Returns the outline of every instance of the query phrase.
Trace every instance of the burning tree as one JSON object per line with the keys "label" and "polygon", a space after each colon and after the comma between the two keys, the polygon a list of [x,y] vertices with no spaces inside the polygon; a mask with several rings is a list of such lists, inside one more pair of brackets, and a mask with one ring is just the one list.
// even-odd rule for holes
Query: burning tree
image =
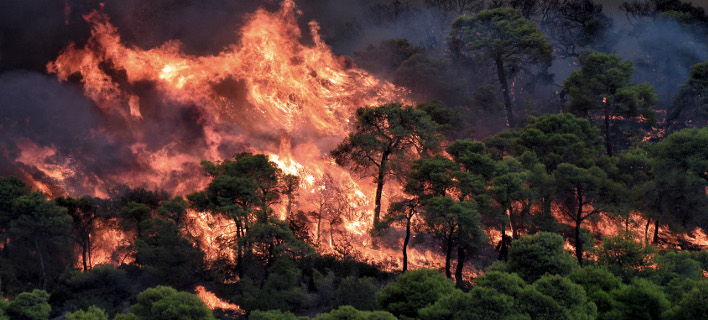
{"label": "burning tree", "polygon": [[99,227],[99,222],[107,218],[104,212],[100,210],[98,203],[99,199],[95,199],[88,197],[77,198],[65,197],[61,197],[54,200],[58,203],[57,204],[66,208],[73,221],[73,227],[74,239],[81,248],[81,255],[83,267],[83,271],[88,271],[91,264],[91,255],[93,247],[93,238]]}
{"label": "burning tree", "polygon": [[364,107],[357,110],[354,126],[354,132],[349,134],[331,153],[339,165],[348,166],[362,173],[374,176],[377,186],[376,190],[374,216],[374,225],[378,223],[381,210],[381,200],[385,178],[393,173],[401,171],[401,167],[415,157],[437,149],[441,138],[438,132],[439,125],[433,121],[427,113],[410,106],[404,106],[399,103],[392,103],[374,107]]}
{"label": "burning tree", "polygon": [[[243,277],[243,261],[245,254],[257,254],[269,265],[273,264],[273,259],[281,253],[289,252],[296,255],[295,251],[299,251],[305,247],[295,238],[287,227],[287,223],[269,217],[272,211],[271,205],[277,202],[282,191],[288,191],[284,184],[282,171],[264,155],[260,154],[240,153],[235,156],[233,160],[228,160],[218,163],[203,161],[202,164],[206,172],[213,178],[206,190],[188,195],[192,206],[199,210],[204,210],[224,216],[234,221],[236,230],[235,238],[231,243],[237,247],[237,265],[239,276]],[[293,244],[292,248],[286,247]]]}

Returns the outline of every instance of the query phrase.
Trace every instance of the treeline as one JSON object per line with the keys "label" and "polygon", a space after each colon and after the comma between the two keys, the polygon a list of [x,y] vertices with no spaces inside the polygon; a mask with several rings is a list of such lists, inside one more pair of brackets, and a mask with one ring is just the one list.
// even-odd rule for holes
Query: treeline
{"label": "treeline", "polygon": [[[285,174],[263,154],[241,153],[226,161],[201,163],[211,181],[205,189],[174,199],[159,190],[132,189],[116,190],[109,199],[60,197],[52,200],[15,177],[0,177],[0,293],[10,301],[0,300],[0,318],[35,319],[63,316],[69,319],[210,319],[215,316],[190,292],[199,284],[242,307],[245,315],[216,311],[221,318],[297,319],[296,315],[327,319],[691,319],[705,317],[707,251],[679,252],[663,249],[660,229],[679,234],[708,226],[708,112],[708,62],[695,64],[668,108],[655,109],[662,99],[651,85],[633,82],[634,63],[603,51],[602,43],[594,40],[609,24],[600,7],[590,0],[576,1],[493,1],[484,12],[471,1],[425,1],[429,5],[473,15],[456,19],[445,42],[449,55],[437,58],[403,40],[384,41],[356,54],[356,59],[363,67],[376,69],[412,90],[418,101],[434,101],[413,107],[395,103],[358,109],[352,120],[352,133],[330,153],[335,162],[375,182],[372,238],[381,239],[403,230],[401,251],[403,275],[397,277],[377,266],[355,261],[342,247],[337,255],[319,255],[321,223],[329,223],[330,239],[345,208],[323,202],[319,211],[303,211],[297,204],[299,177]],[[692,32],[704,30],[707,18],[701,9],[676,0],[625,3],[624,10],[633,19],[671,19]],[[191,208],[229,223],[212,243],[215,256],[207,260],[186,210]],[[441,249],[445,263],[440,272],[428,270],[408,271],[408,247],[424,241]],[[535,83],[550,85],[549,65],[559,56],[581,64],[558,88],[558,100],[531,94]],[[94,266],[95,251],[106,230],[119,230],[127,239],[109,258],[116,266]],[[608,239],[589,232],[588,225],[600,219],[613,219],[624,231]],[[402,195],[385,208],[382,201],[384,186],[394,178],[403,186]],[[287,220],[280,220],[273,212],[275,203],[285,203]],[[485,274],[472,280],[464,276],[472,263]],[[469,74],[482,74],[496,81],[477,82]],[[502,234],[490,245],[490,229]],[[573,248],[574,256],[562,249],[567,240]],[[390,7],[377,7],[385,21]],[[630,233],[640,223],[644,234]],[[680,249],[698,249],[683,241]],[[509,130],[486,136],[503,126]]]}
{"label": "treeline", "polygon": [[[412,28],[416,32],[395,32],[395,38],[374,43],[354,52],[354,60],[365,69],[411,90],[417,101],[439,100],[458,112],[459,129],[449,133],[455,138],[474,136],[481,138],[507,125],[520,126],[526,116],[570,110],[580,106],[580,113],[590,110],[590,115],[605,116],[604,107],[608,107],[611,118],[620,124],[625,122],[612,116],[627,112],[629,120],[640,116],[643,126],[653,126],[657,121],[670,127],[705,126],[705,101],[689,92],[705,86],[692,81],[693,89],[680,86],[695,65],[691,77],[704,72],[698,64],[705,61],[707,53],[704,35],[708,29],[708,17],[703,8],[677,0],[626,1],[620,6],[604,6],[592,0],[574,1],[425,1],[383,1],[364,10],[368,23],[358,21],[361,38],[380,29],[407,30]],[[604,66],[620,73],[611,85],[591,90],[606,94],[598,99],[578,98],[579,90],[572,88],[572,81],[599,79],[593,76],[572,77],[564,85],[564,77],[586,61],[592,52],[614,53],[621,52],[623,63]],[[629,78],[653,85],[653,90],[641,83],[627,87]],[[655,118],[643,112],[649,106],[661,113]],[[430,12],[441,16],[436,19],[427,16]],[[632,134],[635,139],[641,139],[641,135]],[[583,67],[589,72],[593,66]],[[592,82],[581,82],[592,87]]]}
{"label": "treeline", "polygon": [[[524,128],[506,131],[482,141],[460,140],[447,144],[442,154],[441,123],[432,120],[427,111],[441,109],[390,104],[358,110],[356,129],[333,153],[338,162],[371,173],[378,181],[405,176],[404,197],[384,209],[372,232],[378,237],[397,224],[406,230],[402,255],[406,264],[406,251],[410,238],[432,239],[445,255],[444,273],[460,290],[445,299],[473,299],[481,279],[465,279],[462,272],[468,261],[500,260],[486,271],[514,272],[523,280],[520,291],[552,284],[538,284],[542,278],[568,290],[592,292],[576,279],[541,277],[546,273],[568,275],[582,267],[604,267],[603,275],[591,274],[600,284],[609,273],[617,277],[617,284],[603,289],[603,300],[587,295],[587,311],[561,311],[582,314],[596,306],[598,319],[623,309],[621,295],[646,294],[658,299],[657,312],[651,311],[651,316],[674,314],[671,308],[699,307],[681,300],[692,290],[704,290],[702,278],[706,258],[705,253],[658,251],[650,243],[661,244],[659,234],[631,234],[632,213],[642,214],[646,223],[681,233],[705,226],[708,204],[706,168],[708,128],[680,130],[658,142],[634,146],[613,157],[607,156],[600,130],[586,120],[567,113],[528,118]],[[312,215],[288,212],[288,222],[275,218],[272,207],[277,202],[291,202],[299,183],[297,177],[285,174],[264,155],[241,153],[232,160],[201,163],[212,180],[204,190],[183,197],[170,198],[162,192],[131,188],[112,199],[62,197],[50,200],[12,176],[0,179],[2,292],[12,298],[7,313],[16,312],[16,298],[48,302],[54,314],[86,310],[93,305],[112,317],[137,308],[127,306],[140,302],[138,292],[161,284],[192,291],[197,284],[204,284],[221,296],[230,298],[247,312],[276,309],[304,314],[317,314],[338,306],[353,306],[362,310],[384,309],[396,316],[407,316],[372,297],[393,276],[373,266],[338,257],[317,255],[311,235]],[[186,210],[190,207],[230,221],[233,232],[219,234],[219,249],[232,252],[209,262],[190,231]],[[122,230],[130,241],[116,251],[124,265],[90,268],[95,238],[109,227]],[[591,219],[612,218],[626,230],[616,237],[599,239],[585,228]],[[503,235],[491,257],[485,230],[500,230]],[[537,318],[536,311],[512,307],[506,311]],[[448,309],[468,304],[443,299],[435,303]],[[513,307],[520,293],[500,291]],[[566,238],[575,248],[575,258],[562,249]],[[540,291],[554,301],[567,295]],[[623,319],[638,319],[628,310]],[[350,313],[355,311],[345,308],[335,312]],[[631,290],[650,290],[641,294]]]}

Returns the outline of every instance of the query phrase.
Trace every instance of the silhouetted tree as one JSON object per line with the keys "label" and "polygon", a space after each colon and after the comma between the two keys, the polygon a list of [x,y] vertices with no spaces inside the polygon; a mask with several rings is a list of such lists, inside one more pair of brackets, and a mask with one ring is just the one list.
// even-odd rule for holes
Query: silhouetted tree
{"label": "silhouetted tree", "polygon": [[461,17],[453,23],[448,42],[451,51],[458,56],[471,55],[492,63],[496,68],[497,77],[502,89],[507,118],[507,125],[513,127],[517,125],[510,95],[509,79],[511,79],[519,72],[533,66],[548,67],[552,60],[552,47],[538,28],[535,23],[526,19],[519,10],[508,8],[498,8],[484,11],[470,17]]}
{"label": "silhouetted tree", "polygon": [[439,125],[430,119],[428,114],[411,106],[404,106],[398,103],[393,103],[375,107],[358,108],[354,123],[354,131],[330,153],[339,165],[348,166],[363,173],[373,175],[377,184],[375,200],[374,219],[374,225],[378,223],[381,210],[381,197],[386,176],[396,172],[397,166],[420,154],[436,149],[440,139],[438,132]]}

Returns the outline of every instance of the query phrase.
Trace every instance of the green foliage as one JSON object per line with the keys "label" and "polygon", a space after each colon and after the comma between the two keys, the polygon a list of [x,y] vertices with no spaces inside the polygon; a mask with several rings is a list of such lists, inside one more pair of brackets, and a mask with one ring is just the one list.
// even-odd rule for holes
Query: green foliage
{"label": "green foliage", "polygon": [[284,259],[295,260],[313,253],[313,249],[305,242],[295,237],[288,227],[288,223],[277,219],[272,218],[266,223],[256,223],[252,225],[245,237],[239,240],[240,242],[249,244],[254,250],[248,255],[253,255],[261,262],[267,266],[272,265],[277,259]]}
{"label": "green foliage", "polygon": [[179,228],[183,225],[189,203],[181,196],[177,196],[173,198],[162,202],[157,210],[158,214],[164,218],[173,221]]}
{"label": "green foliage", "polygon": [[426,112],[434,122],[440,125],[440,131],[444,133],[448,136],[453,135],[456,131],[460,130],[462,125],[461,120],[461,115],[453,109],[448,107],[440,101],[435,100],[417,105],[417,109],[421,110]]}
{"label": "green foliage", "polygon": [[668,319],[675,320],[679,320],[700,319],[705,317],[708,313],[708,280],[703,279],[697,282],[695,288],[686,293],[680,301],[668,314]]}
{"label": "green foliage", "polygon": [[518,312],[515,307],[515,302],[513,298],[504,294],[500,293],[493,289],[482,287],[475,287],[470,292],[466,293],[456,290],[450,294],[442,298],[432,305],[421,309],[419,313],[419,318],[425,320],[469,319],[470,320],[486,320],[516,319],[525,319]]}
{"label": "green foliage", "polygon": [[186,292],[179,292],[171,287],[161,286],[142,291],[137,297],[137,303],[131,306],[131,314],[115,316],[117,319],[164,320],[213,320],[214,318],[211,311],[207,307],[197,296]]}
{"label": "green foliage", "polygon": [[419,110],[411,106],[404,106],[399,103],[392,103],[374,107],[358,108],[354,122],[354,132],[349,134],[331,153],[338,165],[349,167],[363,174],[373,176],[377,185],[374,214],[374,224],[378,223],[381,207],[381,196],[385,177],[400,170],[399,164],[416,156],[438,148],[440,137],[438,133],[439,125],[433,121],[425,111]]}
{"label": "green foliage", "polygon": [[527,286],[524,280],[520,278],[518,274],[497,271],[493,271],[487,268],[487,272],[483,275],[475,279],[476,287],[493,289],[499,293],[513,297],[519,297],[520,293]]}
{"label": "green foliage", "polygon": [[[566,107],[572,113],[592,119],[600,118],[604,120],[602,127],[606,142],[606,153],[612,157],[616,145],[627,146],[626,135],[631,134],[637,136],[641,136],[642,131],[628,132],[632,129],[628,125],[643,123],[649,126],[654,124],[655,113],[650,107],[659,101],[652,86],[648,84],[631,84],[630,81],[633,71],[632,61],[622,61],[618,55],[595,52],[581,60],[582,66],[581,71],[574,71],[564,83],[563,91],[571,97]],[[617,125],[625,125],[619,129]]]}
{"label": "green foliage", "polygon": [[255,310],[249,315],[248,319],[251,320],[310,320],[306,317],[298,317],[293,314],[289,312],[282,312],[277,310],[273,310],[265,311]]}
{"label": "green foliage", "polygon": [[[9,248],[5,248],[4,251],[16,251],[11,257],[13,263],[19,266],[32,260],[30,264],[25,265],[23,270],[19,270],[20,274],[25,277],[24,281],[33,281],[39,288],[46,289],[51,282],[52,284],[71,262],[72,253],[69,244],[71,240],[72,218],[67,213],[67,209],[58,205],[53,201],[47,201],[45,194],[34,192],[17,198],[13,202],[12,211],[15,218],[10,221],[8,233],[10,238]],[[24,252],[20,256],[19,252]]]}
{"label": "green foliage", "polygon": [[262,284],[259,280],[248,277],[243,277],[239,283],[239,293],[234,299],[245,311],[259,310],[268,310],[295,311],[302,309],[310,304],[312,299],[305,286],[300,281],[303,272],[299,269],[289,260],[277,260],[268,270],[267,278]]}
{"label": "green foliage", "polygon": [[451,277],[450,266],[452,248],[456,246],[463,246],[467,248],[476,248],[486,239],[480,224],[480,216],[476,209],[476,203],[473,201],[455,201],[450,197],[435,197],[426,201],[423,213],[425,228],[434,238],[441,242],[441,246],[446,252],[446,276]]}
{"label": "green foliage", "polygon": [[179,232],[177,225],[172,221],[159,218],[152,218],[141,223],[142,235],[135,241],[136,252],[135,256],[137,261],[146,273],[154,277],[161,283],[181,288],[192,287],[203,268],[203,253],[196,245],[196,241],[187,238]]}
{"label": "green foliage", "polygon": [[575,270],[568,276],[569,279],[583,287],[589,299],[597,306],[598,318],[602,319],[602,315],[611,311],[615,303],[613,297],[609,294],[614,290],[619,289],[622,284],[622,280],[606,269],[595,266],[586,266]]}
{"label": "green foliage", "polygon": [[692,231],[697,226],[704,227],[708,226],[708,196],[705,191],[708,186],[708,147],[708,127],[700,129],[685,129],[671,134],[662,141],[655,144],[651,149],[653,174],[655,178],[654,189],[656,208],[659,213],[658,220],[663,224],[678,232]]}
{"label": "green foliage", "polygon": [[588,120],[579,118],[567,113],[560,114],[546,115],[539,117],[529,117],[525,127],[519,131],[517,138],[513,140],[512,149],[514,155],[522,155],[525,151],[533,152],[549,173],[555,171],[559,164],[564,163],[572,164],[579,167],[586,168],[593,166],[602,154],[602,138],[598,129],[593,126]]}
{"label": "green foliage", "polygon": [[530,286],[524,289],[520,294],[517,300],[517,306],[519,311],[527,315],[532,319],[568,319],[567,311],[559,304],[550,297],[543,294],[533,288]]}
{"label": "green foliage", "polygon": [[517,273],[525,280],[532,282],[538,279],[545,274],[558,275],[568,275],[578,265],[572,257],[563,249],[564,241],[560,235],[556,234],[542,232],[537,234],[525,236],[513,242],[509,252],[509,259],[508,263],[509,271]]}
{"label": "green foliage", "polygon": [[696,281],[701,279],[703,275],[703,269],[700,263],[692,258],[691,253],[685,251],[679,252],[670,251],[663,254],[657,255],[654,260],[657,266],[657,271],[658,283],[664,285],[671,281],[678,280],[680,281],[688,279]]}
{"label": "green foliage", "polygon": [[112,266],[108,265],[106,266],[97,266],[86,272],[72,272],[64,282],[64,284],[56,290],[53,296],[53,304],[61,306],[63,310],[68,311],[78,310],[82,309],[85,310],[92,306],[94,306],[106,311],[110,316],[122,310],[121,303],[130,298],[130,290],[131,282],[128,278],[127,273]]}
{"label": "green foliage", "polygon": [[48,320],[52,308],[48,302],[50,295],[45,291],[36,289],[31,292],[25,292],[21,293],[10,302],[6,310],[7,315],[10,319],[17,320]]}
{"label": "green foliage", "polygon": [[691,72],[687,81],[679,87],[679,91],[674,100],[666,120],[676,127],[693,126],[698,126],[705,125],[708,121],[708,61],[691,66]]}
{"label": "green foliage", "polygon": [[534,288],[541,293],[550,297],[566,310],[567,317],[570,319],[581,319],[590,320],[594,319],[597,313],[597,308],[595,304],[589,300],[584,289],[581,285],[573,283],[569,278],[558,275],[544,275],[532,285]]}
{"label": "green foliage", "polygon": [[142,234],[142,223],[147,220],[151,217],[151,208],[144,204],[131,201],[122,208],[119,214],[120,218],[121,224],[124,230],[131,231],[135,232],[136,237],[140,237]]}
{"label": "green foliage", "polygon": [[67,320],[109,320],[107,314],[101,309],[94,306],[90,306],[87,311],[81,310],[77,311],[73,313],[69,313],[65,316]]}
{"label": "green foliage", "polygon": [[645,246],[633,239],[631,234],[624,234],[605,238],[598,252],[598,263],[606,267],[614,274],[628,281],[648,269],[653,262],[654,248],[650,246]]}
{"label": "green foliage", "polygon": [[495,8],[497,9],[486,10],[472,16],[463,16],[454,21],[448,39],[448,46],[453,55],[459,59],[474,59],[494,64],[504,94],[507,119],[510,126],[515,126],[515,124],[507,80],[514,77],[520,70],[533,66],[547,67],[551,64],[553,48],[538,28],[535,23],[526,19],[519,10],[508,8]]}
{"label": "green foliage", "polygon": [[388,312],[384,311],[360,311],[350,306],[343,306],[338,308],[327,313],[323,313],[318,315],[313,319],[318,320],[398,320],[395,316]]}
{"label": "green foliage", "polygon": [[384,310],[390,312],[401,319],[414,318],[418,316],[418,310],[434,303],[440,298],[452,292],[454,287],[452,283],[437,271],[429,269],[421,269],[413,271],[408,271],[404,273],[395,281],[388,284],[377,293],[377,304]]}
{"label": "green foliage", "polygon": [[[606,173],[597,166],[593,166],[587,169],[566,163],[561,163],[553,173],[556,183],[556,198],[560,205],[561,212],[574,223],[574,236],[575,254],[579,264],[583,264],[585,240],[582,233],[582,223],[587,220],[596,216],[605,205],[606,202],[612,199],[614,184],[608,178]],[[586,207],[591,207],[590,211],[586,211]]]}
{"label": "green foliage", "polygon": [[569,276],[569,279],[578,284],[582,285],[587,293],[590,294],[597,291],[602,291],[609,292],[620,287],[622,283],[620,278],[618,278],[608,270],[604,268],[596,266],[583,266],[585,267],[573,270]]}
{"label": "green foliage", "polygon": [[379,288],[374,278],[366,277],[359,278],[350,276],[343,279],[341,281],[334,293],[335,305],[338,306],[349,305],[359,310],[374,310],[377,308],[376,299],[376,293]]}
{"label": "green foliage", "polygon": [[635,278],[630,285],[623,286],[611,292],[611,296],[615,302],[611,310],[604,316],[605,318],[628,319],[662,319],[663,315],[670,307],[670,303],[662,291],[660,287],[647,280]]}

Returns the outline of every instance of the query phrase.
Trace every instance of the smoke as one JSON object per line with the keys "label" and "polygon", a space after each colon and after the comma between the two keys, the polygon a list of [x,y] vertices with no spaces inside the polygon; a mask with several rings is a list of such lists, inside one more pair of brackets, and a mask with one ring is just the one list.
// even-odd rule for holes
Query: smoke
{"label": "smoke", "polygon": [[708,60],[708,39],[705,28],[692,28],[670,18],[660,17],[656,19],[645,18],[633,23],[620,19],[617,27],[616,38],[610,38],[604,41],[616,43],[613,52],[624,58],[632,61],[635,67],[634,80],[638,82],[647,82],[653,85],[660,99],[660,104],[662,108],[668,107],[673,99],[679,85],[687,80],[692,65]]}
{"label": "smoke", "polygon": [[[115,143],[115,138],[101,129],[105,124],[92,102],[85,98],[80,89],[72,85],[60,84],[49,76],[27,71],[5,72],[0,77],[0,134],[3,138],[0,142],[0,157],[2,174],[21,174],[28,175],[35,179],[44,180],[50,179],[47,174],[38,170],[32,170],[31,163],[22,163],[38,159],[26,159],[33,156],[29,154],[21,161],[16,161],[25,153],[34,151],[36,157],[45,156],[54,163],[61,162],[67,164],[66,168],[74,168],[78,165],[100,176],[107,176],[111,174],[110,170],[124,170],[131,166],[130,159],[124,156],[131,154],[123,145]],[[71,155],[83,157],[81,163],[69,157]],[[75,185],[70,181],[66,181],[67,185]],[[112,163],[106,167],[104,163]],[[38,150],[44,148],[44,153]],[[82,177],[72,177],[78,179]]]}
{"label": "smoke", "polygon": [[[138,99],[140,117],[126,118],[116,109],[102,108],[84,96],[79,77],[74,76],[61,83],[45,71],[47,63],[56,59],[70,43],[82,48],[91,36],[91,26],[82,17],[95,9],[105,13],[116,27],[123,43],[131,49],[146,50],[158,47],[169,41],[179,41],[181,55],[208,57],[218,54],[240,40],[240,30],[259,7],[275,12],[282,1],[160,0],[153,1],[127,0],[39,0],[33,1],[7,0],[0,3],[0,132],[4,138],[0,143],[0,174],[14,173],[50,185],[60,185],[71,193],[107,194],[108,190],[89,190],[84,186],[126,182],[121,177],[129,173],[151,185],[171,185],[182,191],[200,185],[199,179],[191,179],[188,175],[198,171],[198,160],[227,158],[236,152],[258,149],[276,152],[285,138],[295,149],[313,140],[319,154],[331,149],[341,136],[320,134],[308,120],[298,119],[299,129],[285,132],[281,124],[268,123],[267,117],[253,116],[257,108],[246,99],[249,91],[243,79],[228,77],[209,83],[216,97],[229,103],[215,114],[196,101],[167,100],[155,81],[149,80],[127,83],[126,76],[107,63],[99,66],[127,94]],[[359,0],[342,2],[333,1],[299,0],[296,4],[302,15],[296,20],[301,30],[306,30],[310,20],[319,22],[322,39],[337,54],[350,55],[382,40],[403,38],[426,49],[425,56],[448,60],[445,44],[451,23],[458,14],[428,6],[422,1]],[[596,39],[592,47],[615,53],[634,62],[636,82],[647,81],[655,86],[664,108],[670,102],[679,84],[687,78],[691,65],[708,59],[708,50],[705,33],[693,32],[679,22],[667,18],[628,21],[615,3],[608,0],[603,9],[613,21],[612,28]],[[496,102],[480,96],[475,90],[497,82],[492,74],[450,63],[450,83],[456,82],[455,90],[435,91],[444,93],[442,98],[452,102],[467,117],[476,117]],[[551,70],[555,75],[554,84],[538,84],[534,78],[518,78],[531,85],[520,84],[514,89],[517,109],[532,108],[545,112],[558,109],[558,89],[569,73],[580,68],[575,58],[556,61]],[[35,155],[53,166],[36,167],[32,165],[30,155]],[[300,42],[312,46],[315,40],[303,31]],[[484,134],[503,129],[499,122],[488,121],[496,126]],[[150,174],[157,166],[162,172]],[[227,141],[213,142],[216,136]],[[470,128],[461,128],[466,135]]]}

